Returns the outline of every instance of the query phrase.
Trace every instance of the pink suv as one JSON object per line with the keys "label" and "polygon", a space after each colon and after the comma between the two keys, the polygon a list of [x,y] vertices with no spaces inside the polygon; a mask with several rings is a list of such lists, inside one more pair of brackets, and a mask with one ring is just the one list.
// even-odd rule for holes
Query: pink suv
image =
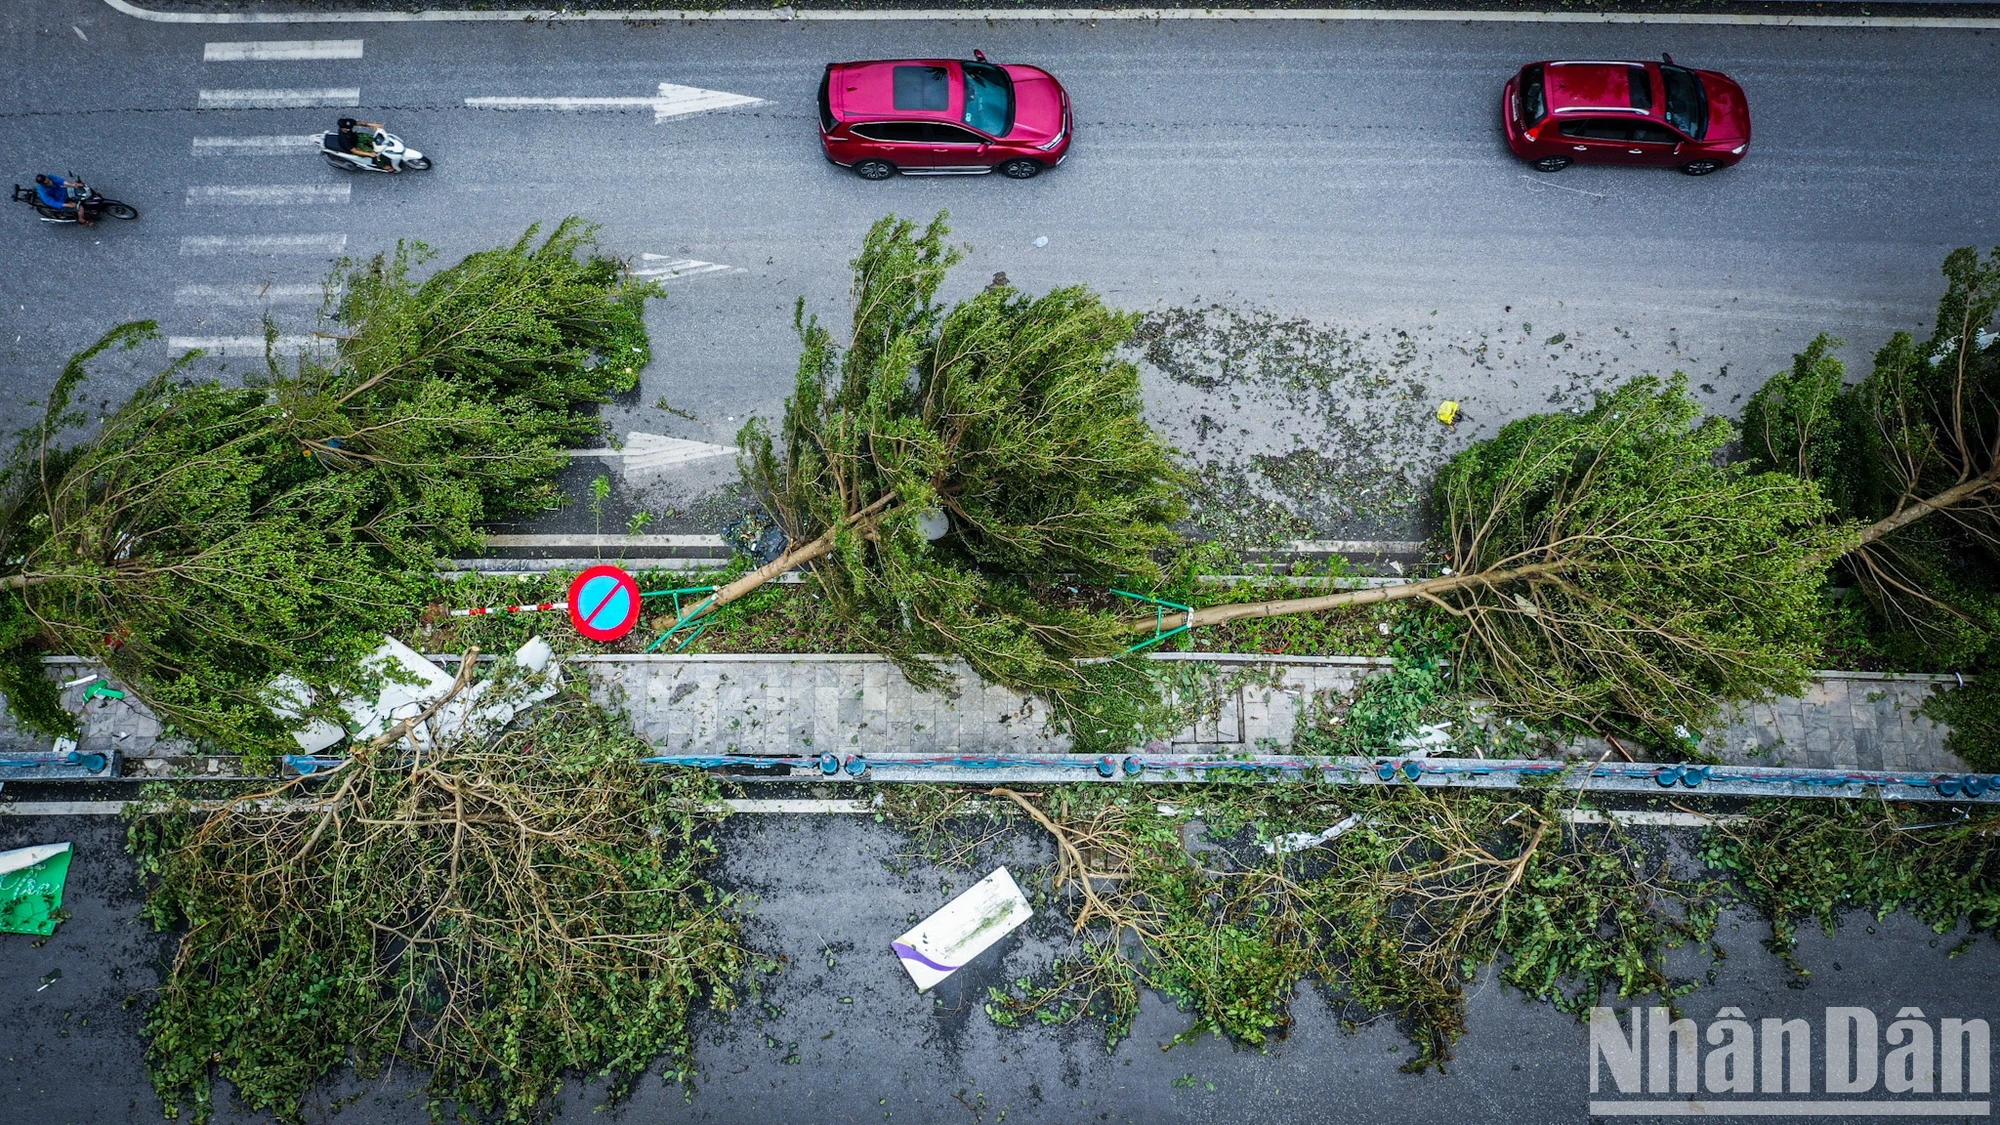
{"label": "pink suv", "polygon": [[974,60],[905,60],[829,63],[820,88],[818,102],[822,141],[827,158],[869,180],[885,179],[898,171],[913,175],[983,174],[996,170],[1011,178],[1026,179],[1063,162],[1073,135],[1070,100],[1062,85],[1048,73],[1032,66],[991,64],[979,51]]}
{"label": "pink suv", "polygon": [[1501,121],[1511,151],[1543,172],[1556,172],[1576,162],[1678,167],[1683,173],[1700,176],[1738,163],[1748,151],[1752,128],[1743,88],[1722,73],[1681,67],[1665,54],[1662,62],[1547,61],[1527,65],[1505,85]]}

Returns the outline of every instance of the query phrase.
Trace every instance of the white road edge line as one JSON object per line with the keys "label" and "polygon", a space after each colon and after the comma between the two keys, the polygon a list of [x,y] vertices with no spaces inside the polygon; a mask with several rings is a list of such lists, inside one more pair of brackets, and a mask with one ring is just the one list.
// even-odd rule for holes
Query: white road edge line
{"label": "white road edge line", "polygon": [[364,43],[359,39],[338,39],[334,40],[310,40],[206,42],[202,61],[207,62],[363,59]]}
{"label": "white road edge line", "polygon": [[[806,798],[802,799],[731,799],[720,802],[720,809],[731,813],[773,815],[867,815],[876,810],[867,800]],[[1612,810],[1607,813],[1588,809],[1566,811],[1564,820],[1578,824],[1601,824],[1609,820],[1628,826],[1705,827],[1712,824],[1733,823],[1748,819],[1740,814],[1701,814],[1639,810]],[[124,812],[130,801],[24,801],[0,805],[0,816],[119,815]],[[995,808],[1011,808],[997,802]],[[1180,810],[1199,814],[1200,810]]]}
{"label": "white road edge line", "polygon": [[679,22],[1027,22],[1183,21],[1424,22],[1556,23],[1763,27],[1970,30],[2000,30],[2000,19],[1967,17],[1844,16],[1757,14],[1535,12],[1342,9],[1099,9],[1079,8],[855,11],[847,10],[724,10],[640,9],[573,11],[545,9],[516,9],[493,11],[426,10],[397,12],[193,13],[151,11],[127,0],[103,0],[108,6],[127,16],[151,22],[207,25],[452,22],[674,21]]}

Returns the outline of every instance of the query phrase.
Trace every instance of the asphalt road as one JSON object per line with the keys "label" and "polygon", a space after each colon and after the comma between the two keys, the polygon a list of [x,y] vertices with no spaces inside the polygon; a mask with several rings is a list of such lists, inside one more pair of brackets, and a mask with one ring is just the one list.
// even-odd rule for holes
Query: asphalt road
{"label": "asphalt road", "polygon": [[[1001,272],[1026,289],[1086,281],[1121,306],[1147,311],[1209,306],[1412,337],[1426,396],[1459,398],[1478,428],[1544,405],[1549,386],[1684,368],[1723,411],[1820,330],[1838,332],[1864,357],[1895,327],[1927,327],[1948,248],[2000,243],[2000,33],[1504,24],[1357,23],[620,25],[410,24],[227,28],[142,24],[89,0],[19,0],[0,15],[7,65],[0,89],[0,165],[25,182],[37,169],[75,170],[146,213],[140,221],[88,230],[43,225],[17,204],[1,227],[0,411],[39,397],[65,354],[119,319],[152,315],[175,337],[256,336],[267,310],[287,334],[310,330],[334,241],[362,256],[419,236],[453,256],[515,237],[529,224],[575,212],[603,223],[605,246],[647,269],[689,259],[726,268],[675,279],[653,317],[659,354],[640,393],[611,411],[613,427],[728,443],[746,414],[775,412],[792,380],[791,305],[843,317],[847,263],[869,223],[889,211],[923,218],[945,208],[971,251],[953,286],[967,292]],[[1067,165],[1034,181],[908,178],[869,184],[821,161],[812,122],[814,83],[827,59],[970,52],[1046,64],[1075,95],[1079,139]],[[1700,181],[1662,170],[1579,168],[1545,177],[1512,160],[1497,134],[1499,85],[1521,62],[1544,57],[1647,57],[1659,51],[1736,76],[1751,96],[1757,139],[1744,165]],[[355,90],[359,117],[382,120],[438,160],[429,174],[343,177],[301,147],[253,156],[195,139],[298,136],[328,127],[340,108],[200,109],[202,90]],[[753,96],[762,104],[655,121],[650,108],[572,113],[468,107],[467,97],[650,97],[662,81]],[[362,58],[204,63],[206,42],[337,37],[363,40]],[[306,187],[350,194],[284,205],[212,202],[206,187]],[[1217,403],[1159,385],[1155,411],[1171,427]],[[1257,419],[1241,438],[1280,451],[1293,442],[1281,420]],[[1483,342],[1518,345],[1510,364],[1477,365],[1470,353]],[[197,240],[307,239],[286,253]],[[118,398],[138,375],[102,376],[95,397]],[[163,347],[134,360],[157,370]],[[662,397],[695,420],[653,408]]]}
{"label": "asphalt road", "polygon": [[[1067,926],[1050,915],[1032,921],[926,997],[916,994],[887,942],[980,874],[916,864],[900,875],[889,867],[907,841],[864,818],[742,816],[728,823],[724,882],[753,896],[750,938],[763,953],[788,957],[788,965],[729,1018],[703,1020],[696,1091],[643,1081],[630,1103],[604,1116],[598,1088],[575,1087],[565,1096],[559,1122],[763,1122],[1120,1123],[1195,1125],[1437,1122],[1581,1122],[1592,1119],[1587,1034],[1579,1022],[1484,978],[1472,986],[1468,1030],[1448,1074],[1400,1074],[1410,1048],[1387,1019],[1344,1031],[1326,999],[1307,989],[1296,995],[1291,1037],[1261,1050],[1234,1049],[1209,1037],[1169,1047],[1188,1017],[1150,996],[1130,1038],[1108,1053],[1094,1028],[1000,1030],[981,1013],[986,989],[1044,964]],[[38,1125],[91,1125],[158,1120],[158,1104],[143,1074],[140,1015],[170,946],[138,925],[131,869],[116,822],[102,817],[0,819],[0,849],[69,839],[77,845],[65,905],[75,913],[45,946],[21,935],[0,935],[0,1118]],[[1930,1019],[2000,1017],[2000,945],[1984,937],[1953,959],[1954,937],[1934,935],[1901,914],[1881,923],[1856,915],[1832,941],[1810,932],[1801,945],[1812,982],[1801,988],[1761,946],[1762,923],[1729,914],[1713,981],[1681,1000],[1682,1012],[1705,1028],[1726,1008],[1737,1007],[1754,1026],[1763,1018],[1807,1019],[1818,1053],[1826,1006],[1866,1006],[1884,1027],[1908,1006]],[[375,1084],[349,1082],[326,1091],[306,1120],[347,1125],[415,1125],[424,1115],[405,1072]],[[1020,868],[1040,854],[1030,837],[995,856]],[[218,1123],[262,1120],[230,1109],[224,1094]],[[1909,1114],[1902,1121],[1962,1121],[1966,1116]],[[1697,956],[1676,969],[1700,977],[1709,967]],[[1750,1121],[1722,1111],[1708,1120]]]}

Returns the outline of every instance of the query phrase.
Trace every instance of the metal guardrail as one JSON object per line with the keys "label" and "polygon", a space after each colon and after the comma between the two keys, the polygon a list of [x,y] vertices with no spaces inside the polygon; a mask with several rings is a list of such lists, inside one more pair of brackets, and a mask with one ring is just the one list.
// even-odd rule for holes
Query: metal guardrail
{"label": "metal guardrail", "polygon": [[[1094,782],[1121,784],[1177,784],[1220,781],[1263,783],[1317,781],[1338,785],[1450,787],[1512,789],[1540,783],[1603,792],[1751,797],[1877,797],[1895,801],[2000,804],[2000,775],[1828,770],[1690,764],[1561,762],[1548,760],[1428,759],[1278,755],[1192,756],[1144,754],[1011,756],[823,753],[799,755],[655,755],[641,759],[646,764],[701,769],[735,782],[1023,783]],[[285,766],[302,775],[337,768],[345,759],[299,755],[285,757]]]}

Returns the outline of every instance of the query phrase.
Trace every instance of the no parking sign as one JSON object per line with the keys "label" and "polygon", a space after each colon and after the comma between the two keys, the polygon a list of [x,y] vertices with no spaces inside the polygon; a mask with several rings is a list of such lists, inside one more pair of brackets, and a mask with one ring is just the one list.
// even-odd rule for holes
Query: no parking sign
{"label": "no parking sign", "polygon": [[629,573],[616,565],[602,564],[585,569],[574,578],[568,589],[567,607],[571,621],[582,636],[598,642],[613,642],[634,630],[641,616],[641,595],[635,580]]}

